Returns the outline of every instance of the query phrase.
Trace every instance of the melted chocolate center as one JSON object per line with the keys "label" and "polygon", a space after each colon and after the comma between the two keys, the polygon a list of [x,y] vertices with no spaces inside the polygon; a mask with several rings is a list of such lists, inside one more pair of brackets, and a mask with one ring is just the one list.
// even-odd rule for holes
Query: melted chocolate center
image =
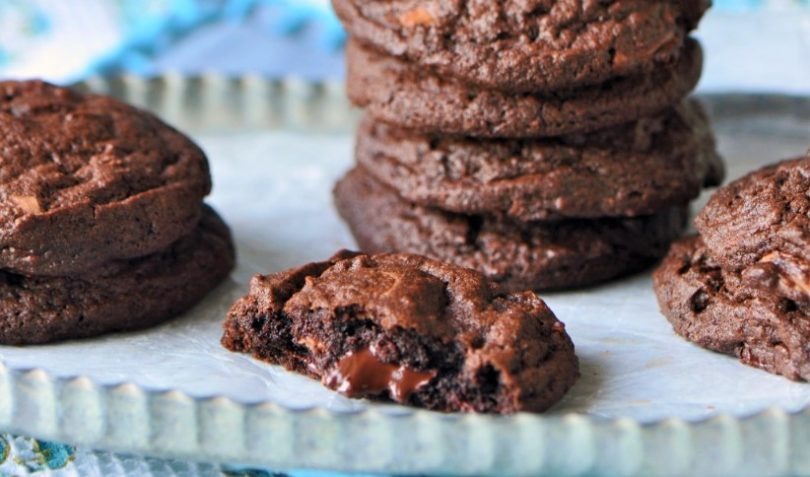
{"label": "melted chocolate center", "polygon": [[348,396],[353,398],[378,396],[387,390],[391,399],[404,404],[413,392],[430,381],[436,375],[435,371],[420,372],[401,366],[384,363],[376,356],[369,347],[349,353],[340,360],[334,370],[324,378],[326,386]]}

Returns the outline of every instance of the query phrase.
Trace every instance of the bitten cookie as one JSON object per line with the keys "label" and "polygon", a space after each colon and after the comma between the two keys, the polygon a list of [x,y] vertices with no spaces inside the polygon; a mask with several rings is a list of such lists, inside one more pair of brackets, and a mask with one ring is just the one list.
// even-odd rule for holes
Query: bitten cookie
{"label": "bitten cookie", "polygon": [[777,163],[754,172],[732,183],[718,191],[696,218],[696,225],[712,257],[724,267],[736,270],[758,262],[782,262],[786,266],[793,266],[787,262],[794,262],[797,268],[801,261],[808,262],[810,255],[810,156]]}
{"label": "bitten cookie", "polygon": [[578,376],[578,362],[566,330],[541,299],[531,292],[504,294],[476,272],[414,255],[366,255],[342,252],[326,262],[312,264],[268,276],[256,276],[251,283],[250,293],[232,307],[225,322],[222,344],[233,351],[250,353],[255,357],[320,380],[326,386],[352,397],[383,399],[439,411],[468,411],[494,413],[546,410],[566,393]]}
{"label": "bitten cookie", "polygon": [[598,85],[547,94],[515,94],[492,89],[482,89],[441,76],[398,59],[380,54],[350,40],[347,48],[347,89],[349,97],[356,105],[366,108],[370,116],[378,120],[420,131],[471,136],[511,138],[518,137],[546,137],[588,132],[629,122],[659,113],[680,102],[697,84],[702,70],[702,53],[698,42],[689,39],[678,61],[673,65],[658,65],[653,71],[635,76],[612,79]]}
{"label": "bitten cookie", "polygon": [[465,214],[502,213],[522,221],[558,219],[566,217],[581,218],[648,215],[672,206],[680,206],[697,197],[703,187],[720,184],[724,175],[724,165],[716,151],[714,139],[702,108],[695,101],[688,101],[679,107],[662,115],[591,134],[548,139],[524,140],[487,140],[436,136],[409,131],[365,118],[357,132],[356,158],[366,171],[385,184],[396,189],[401,197],[422,205]]}
{"label": "bitten cookie", "polygon": [[508,290],[541,290],[569,288],[597,283],[646,268],[665,254],[671,241],[678,237],[684,228],[688,216],[686,207],[673,207],[648,217],[523,223],[493,217],[460,215],[415,205],[398,197],[395,191],[378,182],[361,168],[353,169],[334,189],[337,209],[349,225],[361,249],[367,253],[388,252],[415,253],[478,270]]}
{"label": "bitten cookie", "polygon": [[[805,268],[803,278],[796,277],[784,283],[792,291],[786,294],[778,289],[761,289],[758,272],[749,270],[741,272],[722,268],[713,258],[713,251],[707,250],[699,237],[692,237],[674,244],[668,256],[654,274],[654,282],[661,309],[678,334],[703,347],[719,352],[737,356],[742,362],[794,380],[810,380],[810,352],[807,345],[810,340],[810,305],[807,300],[810,290],[810,267]],[[805,302],[792,299],[803,294]]]}
{"label": "bitten cookie", "polygon": [[561,0],[540,2],[476,0],[472,1],[356,0],[331,0],[335,10],[352,36],[390,55],[402,57],[421,66],[434,68],[445,75],[487,88],[521,92],[554,91],[601,83],[615,77],[648,73],[655,67],[677,61],[689,30],[694,28],[711,2],[704,0],[669,1],[627,0],[588,2],[577,0]]}
{"label": "bitten cookie", "polygon": [[194,230],[200,218],[200,203],[211,188],[207,158],[194,143],[150,114],[107,97],[83,94],[37,81],[17,82],[0,82],[0,150],[4,151],[0,171],[0,268],[30,275],[61,276],[88,272],[108,261],[143,256],[163,249]]}
{"label": "bitten cookie", "polygon": [[0,344],[38,344],[100,335],[106,333],[146,328],[181,314],[199,301],[218,284],[227,277],[234,265],[234,251],[228,228],[213,210],[203,206],[201,221],[192,232],[163,251],[141,258],[108,263],[84,275],[69,278],[51,277],[28,277],[0,270]]}

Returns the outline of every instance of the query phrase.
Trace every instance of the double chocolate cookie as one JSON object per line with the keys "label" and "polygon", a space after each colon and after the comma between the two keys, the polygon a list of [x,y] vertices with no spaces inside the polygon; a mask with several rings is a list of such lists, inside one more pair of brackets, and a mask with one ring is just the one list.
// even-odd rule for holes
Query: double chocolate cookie
{"label": "double chocolate cookie", "polygon": [[688,212],[686,206],[671,207],[652,215],[633,218],[608,218],[592,220],[570,220],[555,222],[522,222],[486,215],[462,215],[416,205],[400,198],[394,191],[373,178],[361,168],[356,168],[337,184],[335,195],[337,208],[350,227],[361,249],[370,253],[395,251],[420,254],[478,270],[508,290],[542,290],[568,288],[593,284],[643,269],[652,264],[665,254],[670,242],[679,236],[686,223]]}
{"label": "double chocolate cookie", "polygon": [[382,55],[351,40],[347,47],[347,88],[350,99],[377,120],[420,131],[458,135],[511,138],[547,137],[598,130],[657,114],[680,102],[697,85],[702,69],[702,50],[695,40],[688,40],[681,56],[674,65],[660,65],[648,73],[635,76],[614,78],[598,85],[549,93],[511,93],[493,89],[484,89],[461,82],[454,78],[439,75],[393,57]]}
{"label": "double chocolate cookie", "polygon": [[211,189],[207,158],[194,143],[150,114],[104,96],[86,95],[38,81],[0,82],[0,148],[4,157],[0,170],[0,268],[24,274],[55,276],[87,272],[111,260],[139,257],[165,248],[194,230],[200,218],[200,203]]}
{"label": "double chocolate cookie", "polygon": [[204,206],[201,220],[192,232],[162,251],[140,258],[110,262],[85,275],[69,277],[29,277],[8,271],[0,271],[0,343],[13,345],[46,343],[61,340],[91,337],[105,333],[141,329],[163,322],[184,312],[203,298],[229,274],[234,264],[234,252],[228,228],[213,210]]}
{"label": "double chocolate cookie", "polygon": [[39,81],[0,81],[0,304],[0,344],[36,344],[142,328],[167,320],[190,308],[227,276],[234,264],[234,251],[226,224],[202,202],[212,187],[206,156],[192,141],[152,115],[108,97],[81,93]]}
{"label": "double chocolate cookie", "polygon": [[796,289],[796,293],[804,293],[804,303],[800,304],[777,291],[760,289],[757,278],[738,271],[724,269],[712,257],[699,237],[693,237],[674,244],[668,256],[654,274],[654,283],[662,310],[679,335],[707,349],[736,356],[744,363],[795,380],[810,380],[810,354],[807,347],[810,342],[810,308],[807,301],[810,291],[810,269],[805,268],[803,286],[803,291]]}
{"label": "double chocolate cookie", "polygon": [[325,385],[349,396],[388,400],[440,411],[465,411],[503,413],[543,411],[560,399],[578,378],[578,362],[566,330],[541,299],[531,292],[512,294],[502,292],[474,271],[413,255],[395,254],[373,256],[342,252],[326,262],[315,263],[276,274],[254,277],[249,294],[234,304],[226,319],[222,344],[230,350],[249,353],[255,357],[320,380]]}
{"label": "double chocolate cookie", "polygon": [[743,362],[792,379],[810,379],[810,282],[810,172],[808,158],[780,162],[755,172],[718,191],[696,220],[702,237],[693,237],[676,244],[655,274],[655,285],[662,311],[673,324],[676,332],[702,346],[713,350],[738,356]]}
{"label": "double chocolate cookie", "polygon": [[717,192],[696,219],[696,226],[714,259],[726,268],[739,269],[764,259],[774,252],[808,260],[810,256],[810,155],[772,165],[735,181]]}
{"label": "double chocolate cookie", "polygon": [[500,1],[331,0],[351,37],[347,45],[347,94],[354,104],[367,110],[358,132],[355,158],[359,166],[335,188],[337,206],[364,252],[415,252],[479,270],[508,289],[560,289],[596,283],[641,269],[659,259],[684,227],[688,204],[703,188],[721,183],[725,172],[705,115],[697,104],[685,99],[699,81],[704,57],[700,44],[689,36],[712,2],[706,0]]}
{"label": "double chocolate cookie", "polygon": [[715,142],[705,115],[697,101],[688,101],[679,107],[660,115],[599,132],[545,139],[521,140],[462,138],[418,133],[364,118],[357,132],[356,158],[359,164],[378,180],[395,189],[400,196],[417,204],[465,214],[504,214],[522,221],[568,218],[594,218],[647,215],[672,206],[685,204],[698,196],[703,187],[719,184],[724,175],[724,165],[715,148]]}
{"label": "double chocolate cookie", "polygon": [[562,0],[538,2],[476,0],[472,1],[356,0],[331,0],[335,10],[352,36],[391,56],[399,57],[423,68],[432,68],[447,76],[486,88],[518,92],[555,91],[601,83],[613,78],[648,73],[660,65],[667,65],[679,59],[688,32],[695,27],[710,3],[706,0],[667,1],[627,0],[584,2],[577,0]]}

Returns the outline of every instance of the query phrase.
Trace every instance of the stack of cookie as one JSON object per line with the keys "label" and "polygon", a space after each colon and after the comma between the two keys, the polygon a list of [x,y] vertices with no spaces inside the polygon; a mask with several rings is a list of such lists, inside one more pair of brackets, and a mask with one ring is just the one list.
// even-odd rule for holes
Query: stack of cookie
{"label": "stack of cookie", "polygon": [[717,192],[695,221],[700,235],[677,242],[654,275],[655,288],[661,308],[678,334],[708,349],[738,356],[742,362],[796,380],[810,380],[810,354],[807,349],[810,338],[810,309],[810,156],[771,165],[735,181]]}
{"label": "stack of cookie", "polygon": [[368,112],[358,131],[356,157],[358,164],[336,187],[336,204],[366,252],[395,251],[423,254],[479,270],[508,289],[556,289],[590,284],[638,270],[659,259],[685,226],[688,204],[706,186],[719,184],[724,173],[706,117],[698,104],[685,98],[698,82],[703,62],[700,45],[688,36],[710,4],[706,1],[622,0],[591,2],[567,0],[532,2],[373,0],[333,0],[333,5],[352,36],[347,47],[349,97]]}
{"label": "stack of cookie", "polygon": [[151,115],[107,97],[83,94],[37,81],[0,83],[0,274],[0,344],[28,344],[91,336],[106,332],[143,328],[173,317],[195,304],[228,275],[234,263],[234,252],[228,228],[214,211],[201,202],[212,188],[206,156],[192,141]]}

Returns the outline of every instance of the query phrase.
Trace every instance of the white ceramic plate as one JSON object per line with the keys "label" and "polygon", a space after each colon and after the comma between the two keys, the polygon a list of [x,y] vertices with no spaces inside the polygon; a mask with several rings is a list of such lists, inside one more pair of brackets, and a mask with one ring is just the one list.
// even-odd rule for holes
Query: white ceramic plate
{"label": "white ceramic plate", "polygon": [[[195,137],[210,155],[216,190],[210,200],[232,226],[239,251],[239,265],[232,278],[187,316],[152,330],[47,346],[20,348],[0,347],[4,368],[0,374],[0,429],[114,451],[196,460],[231,461],[277,468],[316,468],[387,473],[655,475],[690,474],[769,475],[810,473],[810,411],[810,385],[789,382],[688,344],[674,335],[657,308],[648,273],[588,290],[546,295],[548,303],[567,325],[582,362],[582,379],[566,398],[548,414],[508,416],[446,415],[346,399],[326,390],[316,382],[220,349],[220,323],[231,302],[245,291],[249,276],[326,258],[339,248],[355,246],[331,205],[331,185],[351,164],[351,132],[356,116],[345,103],[341,86],[246,78],[98,78],[80,86],[114,94],[153,109]],[[737,96],[707,96],[732,177],[779,158],[801,154],[810,143],[810,101],[798,98]]]}

